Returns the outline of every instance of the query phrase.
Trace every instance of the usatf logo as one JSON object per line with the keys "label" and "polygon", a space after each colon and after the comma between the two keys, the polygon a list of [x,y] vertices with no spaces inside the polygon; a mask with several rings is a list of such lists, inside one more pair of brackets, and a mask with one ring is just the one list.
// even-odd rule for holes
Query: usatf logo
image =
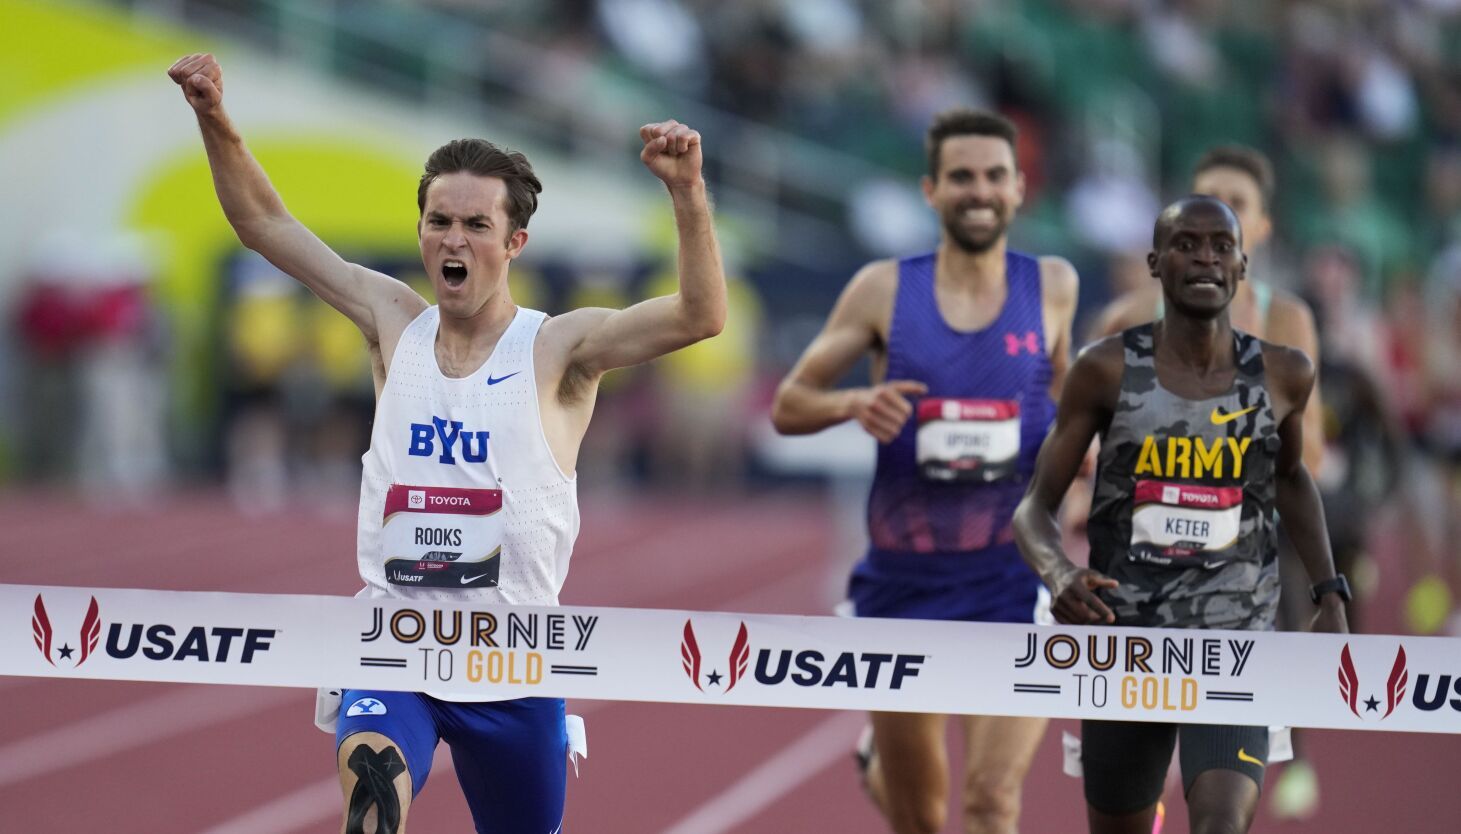
{"label": "usatf logo", "polygon": [[908,678],[917,677],[927,655],[847,651],[831,654],[813,649],[776,648],[758,648],[754,665],[750,662],[752,650],[746,625],[741,623],[727,657],[726,674],[722,675],[717,667],[711,667],[709,674],[702,675],[703,661],[699,642],[691,621],[687,620],[682,632],[681,649],[682,668],[698,690],[705,691],[705,686],[724,686],[721,692],[728,692],[747,677],[748,666],[756,683],[767,686],[776,686],[787,682],[804,687],[886,688],[899,691]]}
{"label": "usatf logo", "polygon": [[[748,631],[746,625],[742,622],[729,655],[728,662],[728,680],[722,692],[728,692],[734,688],[746,671],[749,659]],[[685,671],[698,690],[704,691],[701,681],[701,654],[691,621],[687,619],[684,628],[681,646],[682,664]],[[707,685],[719,686],[722,676],[717,669],[712,669],[706,680]]]}
{"label": "usatf logo", "polygon": [[[38,594],[34,604],[32,622],[34,642],[41,653],[52,666],[56,665],[52,650],[53,640],[53,629],[42,596]],[[74,667],[78,667],[87,660],[98,644],[100,632],[99,605],[93,596],[81,626],[78,642],[79,656],[74,661]],[[62,659],[70,660],[78,648],[72,648],[68,642],[64,642],[56,652]]]}
{"label": "usatf logo", "polygon": [[[1405,696],[1409,678],[1404,647],[1400,645],[1384,689],[1386,708],[1379,720],[1388,718]],[[1356,717],[1365,718],[1358,709],[1360,690],[1359,680],[1348,642],[1341,653],[1338,671],[1339,690],[1342,698]],[[1365,712],[1377,712],[1380,701],[1372,694],[1364,700]]]}
{"label": "usatf logo", "polygon": [[[181,629],[165,623],[149,624],[112,622],[109,626],[103,652],[113,659],[128,660],[138,655],[151,660],[195,660],[199,662],[230,662],[251,663],[255,655],[268,650],[278,630],[253,628],[190,626],[181,634]],[[32,621],[33,635],[37,648],[50,664],[56,665],[54,654],[69,661],[79,651],[73,666],[78,668],[97,650],[102,626],[97,600],[92,596],[81,626],[77,649],[64,641],[53,653],[54,631],[42,596],[38,595],[34,604]]]}
{"label": "usatf logo", "polygon": [[[1408,689],[1412,706],[1421,713],[1434,713],[1447,707],[1461,713],[1461,673],[1436,674],[1426,671],[1416,671],[1413,690],[1409,688],[1410,674],[1406,652],[1402,644],[1398,648],[1383,690],[1385,709],[1377,720],[1383,720],[1396,710],[1406,698]],[[1347,642],[1340,655],[1338,674],[1340,695],[1353,714],[1364,720],[1370,712],[1380,713],[1381,700],[1372,693],[1367,698],[1361,699],[1360,678]]]}

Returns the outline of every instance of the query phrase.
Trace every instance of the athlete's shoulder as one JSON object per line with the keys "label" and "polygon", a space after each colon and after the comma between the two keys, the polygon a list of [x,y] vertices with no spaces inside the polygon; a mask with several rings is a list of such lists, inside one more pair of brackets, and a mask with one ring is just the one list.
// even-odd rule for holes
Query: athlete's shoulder
{"label": "athlete's shoulder", "polygon": [[1053,306],[1073,307],[1078,296],[1079,288],[1079,279],[1076,269],[1067,259],[1059,256],[1046,255],[1038,258],[1041,279],[1042,295],[1046,303]]}
{"label": "athlete's shoulder", "polygon": [[1103,337],[1085,345],[1079,350],[1070,372],[1073,378],[1077,374],[1098,384],[1114,384],[1119,386],[1124,369],[1126,358],[1125,332]]}
{"label": "athlete's shoulder", "polygon": [[1158,308],[1162,300],[1160,286],[1155,281],[1149,286],[1144,286],[1117,297],[1107,304],[1098,316],[1093,332],[1095,337],[1103,337],[1118,334],[1133,327],[1153,321],[1156,317]]}
{"label": "athlete's shoulder", "polygon": [[1294,347],[1258,339],[1258,344],[1261,349],[1264,369],[1269,385],[1296,399],[1306,398],[1314,383],[1317,373],[1317,368],[1312,358],[1306,352]]}
{"label": "athlete's shoulder", "polygon": [[1309,304],[1297,294],[1281,288],[1273,288],[1273,297],[1266,321],[1265,336],[1277,343],[1301,348],[1317,344],[1317,329],[1314,314]]}
{"label": "athlete's shoulder", "polygon": [[902,261],[891,258],[873,260],[861,267],[851,278],[849,285],[895,285],[898,278]]}
{"label": "athlete's shoulder", "polygon": [[891,304],[897,289],[900,270],[900,261],[893,259],[881,259],[867,263],[855,273],[843,290],[843,296],[846,301],[861,304],[870,304],[876,307]]}

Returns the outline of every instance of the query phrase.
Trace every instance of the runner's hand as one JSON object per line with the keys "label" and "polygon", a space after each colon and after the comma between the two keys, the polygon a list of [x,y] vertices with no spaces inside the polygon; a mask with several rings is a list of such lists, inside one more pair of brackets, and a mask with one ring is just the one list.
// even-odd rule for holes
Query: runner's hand
{"label": "runner's hand", "polygon": [[1058,623],[1076,625],[1107,624],[1115,622],[1114,612],[1093,592],[1099,588],[1116,588],[1120,583],[1088,567],[1073,570],[1054,590],[1055,598],[1051,610]]}
{"label": "runner's hand", "polygon": [[206,114],[220,105],[222,96],[222,74],[220,65],[210,53],[188,55],[178,60],[168,71],[169,77],[182,87],[187,101],[199,115]]}
{"label": "runner's hand", "polygon": [[1311,622],[1310,630],[1319,633],[1349,633],[1345,606],[1338,596],[1330,594],[1321,601],[1321,605]]}
{"label": "runner's hand", "polygon": [[908,396],[921,396],[927,393],[927,386],[923,383],[911,380],[894,380],[857,391],[854,396],[852,411],[853,416],[864,429],[882,443],[889,443],[898,435],[914,410]]}
{"label": "runner's hand", "polygon": [[701,139],[700,134],[688,126],[672,119],[663,122],[647,124],[641,127],[639,132],[644,145],[640,158],[653,174],[671,188],[690,186],[700,181],[702,166]]}

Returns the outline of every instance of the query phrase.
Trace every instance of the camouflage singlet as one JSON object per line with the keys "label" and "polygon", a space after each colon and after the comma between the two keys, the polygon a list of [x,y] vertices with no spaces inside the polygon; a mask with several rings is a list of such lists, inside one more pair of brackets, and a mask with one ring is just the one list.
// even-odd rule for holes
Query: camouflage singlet
{"label": "camouflage singlet", "polygon": [[1152,323],[1124,331],[1125,365],[1118,407],[1103,438],[1088,530],[1091,566],[1121,583],[1119,588],[1101,593],[1124,625],[1271,630],[1278,600],[1275,524],[1275,465],[1280,442],[1265,379],[1261,340],[1234,330],[1237,369],[1232,388],[1223,396],[1191,401],[1165,390],[1157,380]]}

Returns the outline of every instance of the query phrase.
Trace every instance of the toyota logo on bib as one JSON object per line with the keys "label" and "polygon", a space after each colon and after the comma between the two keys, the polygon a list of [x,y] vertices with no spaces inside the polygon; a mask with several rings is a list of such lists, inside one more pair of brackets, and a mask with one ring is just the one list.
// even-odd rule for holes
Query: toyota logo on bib
{"label": "toyota logo on bib", "polygon": [[420,490],[410,490],[408,493],[408,507],[412,509],[424,509],[426,505],[426,496],[424,491]]}

